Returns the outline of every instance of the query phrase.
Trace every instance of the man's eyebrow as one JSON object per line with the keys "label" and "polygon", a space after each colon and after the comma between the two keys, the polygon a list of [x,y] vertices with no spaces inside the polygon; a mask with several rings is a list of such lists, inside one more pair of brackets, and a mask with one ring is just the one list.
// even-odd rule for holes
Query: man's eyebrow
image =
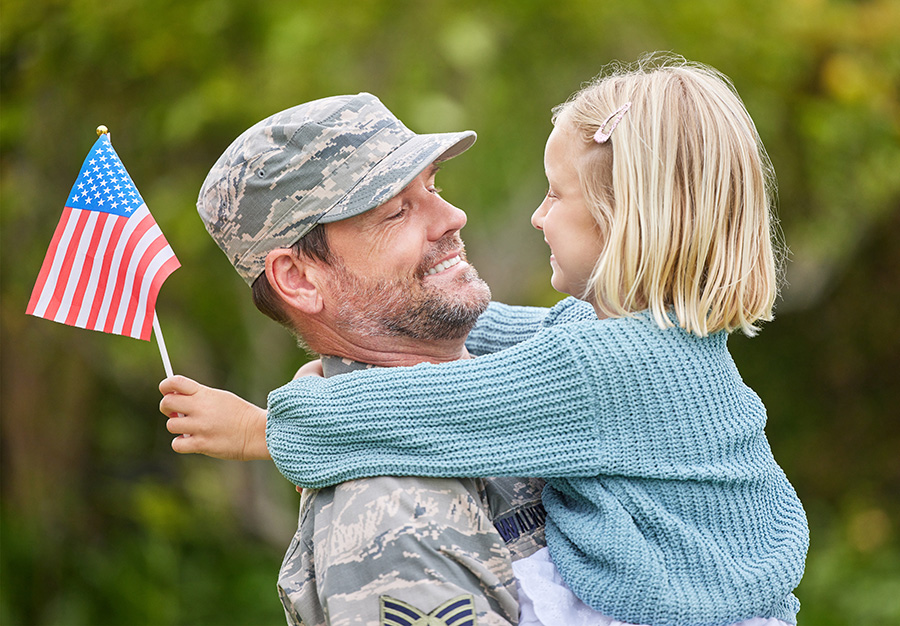
{"label": "man's eyebrow", "polygon": [[442,169],[442,165],[433,162],[428,170],[429,177],[433,177],[436,173]]}

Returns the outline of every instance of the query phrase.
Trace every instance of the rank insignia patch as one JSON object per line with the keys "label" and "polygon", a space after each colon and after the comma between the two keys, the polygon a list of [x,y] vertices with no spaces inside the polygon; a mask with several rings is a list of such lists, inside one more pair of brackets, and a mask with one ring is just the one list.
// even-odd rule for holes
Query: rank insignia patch
{"label": "rank insignia patch", "polygon": [[388,596],[380,596],[380,626],[477,626],[473,595],[459,595],[427,613],[407,603]]}

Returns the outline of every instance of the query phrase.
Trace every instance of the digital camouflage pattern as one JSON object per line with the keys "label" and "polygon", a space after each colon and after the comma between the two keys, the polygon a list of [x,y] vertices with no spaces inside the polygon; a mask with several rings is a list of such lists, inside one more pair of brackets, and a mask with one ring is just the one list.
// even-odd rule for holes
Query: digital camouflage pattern
{"label": "digital camouflage pattern", "polygon": [[[511,562],[544,547],[544,516],[540,498],[543,481],[536,479],[504,478],[480,479],[445,479],[410,477],[377,477],[347,482],[322,490],[304,490],[301,500],[299,526],[282,565],[278,586],[289,624],[309,626],[398,625],[397,617],[412,623],[435,626],[446,624],[508,625],[518,622],[518,600]],[[332,357],[322,357],[325,376],[370,366]],[[465,614],[471,608],[471,621]]]}
{"label": "digital camouflage pattern", "polygon": [[364,93],[320,99],[297,106],[266,118],[240,135],[215,163],[201,187],[197,207],[206,228],[246,282],[251,285],[264,270],[265,256],[273,249],[290,247],[318,223],[342,220],[375,208],[395,196],[430,164],[457,156],[472,145],[477,137],[473,131],[418,135],[407,128],[374,95]]}

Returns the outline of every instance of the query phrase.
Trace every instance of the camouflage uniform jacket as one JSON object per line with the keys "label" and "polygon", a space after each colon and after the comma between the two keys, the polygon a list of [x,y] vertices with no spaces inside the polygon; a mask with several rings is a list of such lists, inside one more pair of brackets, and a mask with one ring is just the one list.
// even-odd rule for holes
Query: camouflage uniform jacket
{"label": "camouflage uniform jacket", "polygon": [[[317,490],[304,490],[301,498],[299,525],[283,562],[277,585],[289,625],[334,626],[421,624],[431,626],[517,624],[518,602],[511,562],[544,547],[544,510],[540,500],[543,480],[504,477],[500,479],[389,477],[364,478]],[[370,366],[325,356],[322,364],[327,376]]]}

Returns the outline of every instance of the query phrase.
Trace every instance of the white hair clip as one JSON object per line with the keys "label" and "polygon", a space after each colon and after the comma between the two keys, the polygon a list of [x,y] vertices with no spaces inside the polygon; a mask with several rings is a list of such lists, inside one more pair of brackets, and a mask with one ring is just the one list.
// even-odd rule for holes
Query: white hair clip
{"label": "white hair clip", "polygon": [[611,114],[606,119],[597,130],[593,137],[594,142],[602,144],[609,140],[612,133],[622,119],[625,114],[629,109],[632,103],[628,101]]}

